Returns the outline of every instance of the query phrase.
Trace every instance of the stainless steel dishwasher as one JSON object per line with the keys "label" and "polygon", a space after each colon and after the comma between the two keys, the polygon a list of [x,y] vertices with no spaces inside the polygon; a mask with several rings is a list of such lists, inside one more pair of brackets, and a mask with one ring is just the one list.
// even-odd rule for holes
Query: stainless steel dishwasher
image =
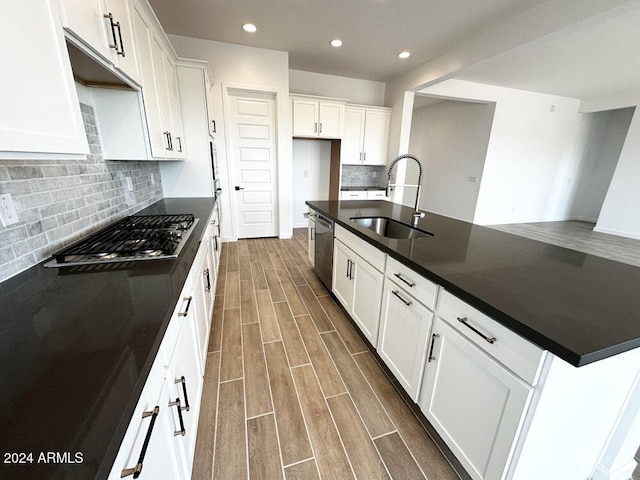
{"label": "stainless steel dishwasher", "polygon": [[315,242],[315,265],[314,269],[319,278],[328,290],[332,291],[332,275],[333,253],[334,222],[318,213],[316,217]]}

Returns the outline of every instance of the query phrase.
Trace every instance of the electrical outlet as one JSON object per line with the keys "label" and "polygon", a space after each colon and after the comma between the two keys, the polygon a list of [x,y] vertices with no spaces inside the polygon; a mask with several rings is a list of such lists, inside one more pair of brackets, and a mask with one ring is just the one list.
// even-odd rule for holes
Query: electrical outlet
{"label": "electrical outlet", "polygon": [[477,183],[477,176],[469,176],[468,179],[469,182],[473,183]]}
{"label": "electrical outlet", "polygon": [[372,177],[375,178],[377,178],[377,172],[375,171],[372,172]]}
{"label": "electrical outlet", "polygon": [[0,194],[0,219],[4,227],[20,222],[18,216],[10,194]]}
{"label": "electrical outlet", "polygon": [[133,186],[131,177],[126,177],[126,183],[128,191],[133,191]]}
{"label": "electrical outlet", "polygon": [[155,185],[155,176],[152,174],[150,174],[150,179],[151,185]]}

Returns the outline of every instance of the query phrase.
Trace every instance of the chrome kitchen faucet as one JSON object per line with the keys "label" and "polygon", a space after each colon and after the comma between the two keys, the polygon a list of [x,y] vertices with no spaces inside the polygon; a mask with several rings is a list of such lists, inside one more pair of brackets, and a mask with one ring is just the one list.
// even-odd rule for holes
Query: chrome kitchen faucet
{"label": "chrome kitchen faucet", "polygon": [[[420,211],[418,207],[420,199],[422,182],[423,168],[421,161],[416,157],[410,154],[404,154],[395,158],[391,163],[388,170],[388,180],[386,188],[386,195],[389,196],[390,191],[390,187],[413,187],[417,188],[415,204],[414,209],[412,226],[417,227],[419,219],[424,217],[425,213]],[[412,159],[419,165],[419,174],[417,184],[391,184],[391,176],[393,168],[399,161],[405,159]]]}

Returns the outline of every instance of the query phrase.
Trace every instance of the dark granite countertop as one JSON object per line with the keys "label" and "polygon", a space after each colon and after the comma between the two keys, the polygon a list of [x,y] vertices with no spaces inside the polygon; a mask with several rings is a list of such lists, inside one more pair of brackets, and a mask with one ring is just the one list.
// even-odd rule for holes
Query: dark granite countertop
{"label": "dark granite countertop", "polygon": [[343,191],[373,191],[386,190],[385,186],[370,185],[368,186],[342,186],[340,190]]}
{"label": "dark granite countertop", "polygon": [[350,221],[351,216],[381,216],[394,218],[410,225],[412,209],[384,201],[350,201],[346,202],[308,201],[308,205],[424,276],[439,284],[449,291],[517,333],[575,366],[582,366],[640,346],[640,268],[603,258],[521,237],[431,213],[419,221],[419,227],[434,233],[434,237],[406,240],[388,239]]}
{"label": "dark granite countertop", "polygon": [[[0,478],[43,479],[75,479],[106,478],[117,452],[202,238],[214,204],[214,198],[164,199],[142,210],[141,214],[174,214],[191,213],[200,219],[178,259],[113,264],[110,268],[92,270],[85,267],[45,268],[41,264],[0,283],[0,425],[2,430],[0,451],[3,455],[10,452],[33,454],[33,464],[0,464]],[[82,463],[52,464],[38,463],[40,452],[70,452],[70,462],[75,461],[75,453],[82,453]]]}

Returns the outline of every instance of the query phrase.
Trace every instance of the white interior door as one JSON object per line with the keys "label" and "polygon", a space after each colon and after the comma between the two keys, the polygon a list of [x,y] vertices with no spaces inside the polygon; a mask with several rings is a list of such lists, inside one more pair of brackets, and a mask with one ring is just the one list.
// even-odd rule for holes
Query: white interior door
{"label": "white interior door", "polygon": [[230,163],[234,171],[235,189],[231,194],[234,205],[236,229],[238,238],[252,238],[276,236],[277,232],[276,134],[275,99],[274,95],[229,91],[229,113]]}

